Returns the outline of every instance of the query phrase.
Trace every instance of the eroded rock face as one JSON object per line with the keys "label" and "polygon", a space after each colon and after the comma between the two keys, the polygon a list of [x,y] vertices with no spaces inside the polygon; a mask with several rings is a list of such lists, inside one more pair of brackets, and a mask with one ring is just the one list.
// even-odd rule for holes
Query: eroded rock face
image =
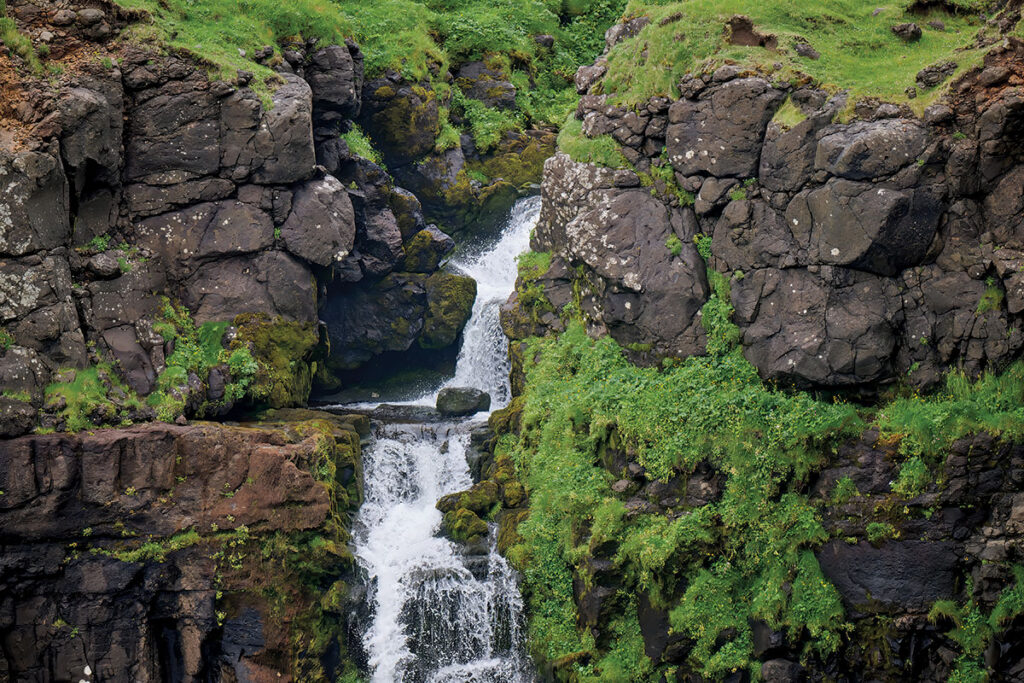
{"label": "eroded rock face", "polygon": [[[296,575],[282,568],[269,577],[261,553],[275,554],[274,535],[299,543],[303,531],[314,530],[332,543],[344,543],[348,533],[330,516],[332,505],[343,511],[356,508],[361,499],[359,440],[354,421],[321,417],[318,422],[295,422],[257,428],[155,425],[77,435],[32,436],[0,442],[0,485],[5,493],[0,504],[0,585],[5,607],[0,623],[0,669],[13,680],[132,680],[276,678],[314,667],[330,672],[338,665],[336,655],[346,651],[343,620],[344,599],[324,610],[321,591],[313,591]],[[315,621],[337,619],[340,626],[323,649],[299,653],[291,644],[298,616]],[[350,553],[306,557],[339,579],[333,589],[346,596],[353,562]],[[322,482],[311,474],[327,457],[338,478]],[[286,608],[273,607],[274,589],[288,595]]]}
{"label": "eroded rock face", "polygon": [[[636,172],[579,164],[560,154],[546,164],[541,218],[531,247],[565,262],[565,275],[549,283],[574,290],[593,334],[610,333],[644,362],[704,352],[699,313],[709,294],[704,265],[690,244],[711,237],[708,266],[731,276],[732,299],[745,353],[764,377],[801,387],[857,387],[872,390],[903,375],[919,386],[932,386],[951,365],[975,374],[987,367],[1000,367],[1024,350],[1021,328],[1024,239],[1021,150],[1005,133],[1024,127],[1024,107],[1013,90],[995,94],[976,111],[936,105],[920,121],[896,106],[861,107],[859,122],[832,123],[846,99],[813,89],[773,85],[757,75],[728,64],[711,73],[684,77],[675,103],[659,97],[629,109],[610,104],[607,95],[584,94],[577,111],[585,136],[610,135]],[[520,311],[521,297],[515,295],[502,312],[506,331],[515,339],[560,328],[557,311]],[[584,92],[598,92],[604,62],[579,73]],[[787,97],[797,113],[774,117]]]}

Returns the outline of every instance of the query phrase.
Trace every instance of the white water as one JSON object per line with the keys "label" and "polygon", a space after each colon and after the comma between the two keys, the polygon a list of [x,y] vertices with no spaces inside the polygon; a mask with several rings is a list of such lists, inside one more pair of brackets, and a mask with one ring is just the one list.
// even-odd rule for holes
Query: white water
{"label": "white water", "polygon": [[[439,497],[468,488],[472,482],[466,458],[470,429],[480,424],[479,416],[469,421],[427,424],[375,424],[375,437],[364,451],[365,499],[355,524],[356,555],[371,581],[372,622],[362,638],[374,683],[527,683],[536,679],[525,651],[521,597],[513,570],[496,551],[493,524],[488,544],[473,554],[439,535],[442,515],[434,506]],[[498,244],[452,265],[478,280],[478,294],[458,358],[455,375],[445,386],[472,386],[490,392],[493,408],[503,407],[509,401],[507,345],[498,321],[498,309],[514,288],[517,255],[525,250],[539,213],[539,198],[518,201]],[[436,390],[411,403],[434,404]]]}

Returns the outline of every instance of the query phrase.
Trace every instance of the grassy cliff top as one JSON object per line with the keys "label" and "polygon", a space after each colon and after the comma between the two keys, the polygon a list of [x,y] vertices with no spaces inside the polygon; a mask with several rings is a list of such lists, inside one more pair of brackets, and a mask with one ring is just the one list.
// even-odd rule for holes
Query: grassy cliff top
{"label": "grassy cliff top", "polygon": [[[619,43],[608,56],[609,65],[603,88],[620,104],[633,104],[655,95],[677,96],[676,85],[684,74],[709,69],[728,60],[776,73],[786,81],[805,74],[828,89],[849,90],[854,97],[875,96],[888,101],[907,102],[906,88],[915,86],[915,76],[922,68],[948,61],[957,62],[957,75],[980,63],[987,47],[979,47],[980,39],[998,37],[998,28],[987,22],[999,3],[986,0],[948,0],[937,2],[903,1],[873,3],[857,0],[690,0],[683,2],[630,1],[624,13],[628,17],[648,16],[651,21],[636,37]],[[737,14],[751,19],[756,34],[772,38],[766,47],[733,44],[727,24]],[[892,26],[913,21],[923,30],[920,39],[909,43],[893,33]],[[909,103],[921,110],[941,93],[942,86],[918,91],[918,97]],[[821,56],[817,59],[797,54],[796,45],[808,44]]]}
{"label": "grassy cliff top", "polygon": [[[233,77],[236,69],[252,70],[260,83],[272,77],[271,70],[252,61],[253,54],[264,45],[279,46],[295,38],[319,38],[324,45],[341,43],[345,38],[352,38],[363,48],[367,76],[371,78],[393,69],[412,81],[443,81],[445,72],[454,65],[497,52],[514,68],[526,72],[540,89],[571,94],[571,79],[578,65],[591,62],[603,45],[603,31],[620,15],[626,0],[287,0],[117,0],[123,7],[147,11],[153,20],[134,26],[134,37],[188,51],[208,62],[225,77]],[[533,36],[545,33],[556,37],[553,48],[541,47]]]}

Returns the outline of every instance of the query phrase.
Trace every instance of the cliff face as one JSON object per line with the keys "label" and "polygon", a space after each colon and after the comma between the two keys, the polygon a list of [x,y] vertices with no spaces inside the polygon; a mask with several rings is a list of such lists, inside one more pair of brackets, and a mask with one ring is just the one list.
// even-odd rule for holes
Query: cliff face
{"label": "cliff face", "polygon": [[[142,398],[168,394],[189,414],[223,414],[242,396],[223,393],[224,384],[251,383],[216,357],[222,340],[213,338],[208,367],[188,366],[179,378],[166,373],[175,349],[171,337],[231,326],[234,348],[247,348],[268,378],[266,396],[248,395],[245,400],[277,406],[302,404],[309,393],[314,372],[330,387],[334,371],[354,367],[384,351],[405,351],[416,343],[431,349],[450,347],[469,314],[474,294],[471,280],[438,271],[439,261],[455,245],[441,231],[427,229],[417,198],[395,185],[376,164],[351,153],[339,135],[349,129],[362,104],[362,54],[354,44],[294,50],[294,65],[283,66],[271,93],[258,94],[249,86],[252,76],[242,71],[234,82],[211,80],[193,60],[110,39],[127,21],[121,10],[10,3],[9,11],[27,32],[62,26],[48,49],[61,60],[52,84],[32,77],[11,84],[5,110],[7,131],[0,171],[5,190],[0,205],[3,350],[0,366],[5,435],[23,434],[41,408],[48,427],[61,427],[62,408],[46,403],[46,390],[58,370],[111,363],[129,391]],[[268,326],[265,343],[245,336],[240,314],[255,316]],[[165,299],[188,313],[168,335]],[[377,315],[356,319],[349,313],[354,301],[381,308]],[[92,36],[94,10],[108,28],[102,36]],[[289,384],[288,392],[270,391],[274,382]],[[291,358],[274,360],[276,347]],[[442,320],[431,312],[448,310]]]}
{"label": "cliff face", "polygon": [[[1019,601],[1024,553],[1020,519],[1022,256],[1024,252],[1023,42],[1008,33],[1021,19],[1014,3],[995,7],[983,62],[961,73],[931,105],[918,108],[831,89],[784,70],[781,63],[808,46],[808,37],[769,36],[743,16],[723,22],[721,45],[751,46],[747,63],[714,55],[671,86],[679,95],[621,104],[671,65],[654,60],[666,50],[645,27],[672,32],[681,46],[691,38],[673,24],[693,19],[681,2],[668,8],[635,6],[637,17],[608,31],[606,55],[577,72],[580,106],[559,137],[560,152],[545,163],[542,216],[502,319],[513,356],[516,403],[492,425],[501,433],[494,452],[515,458],[530,501],[500,514],[508,554],[523,571],[534,653],[558,680],[614,680],[628,671],[669,680],[1016,680],[1022,668]],[[930,82],[922,69],[916,86],[925,93],[949,74]]]}
{"label": "cliff face", "polygon": [[[950,103],[929,106],[921,119],[893,104],[860,105],[855,123],[834,122],[846,101],[810,87],[794,87],[730,65],[680,83],[681,99],[654,98],[635,110],[608,104],[609,95],[583,94],[577,114],[587,137],[611,136],[633,168],[615,170],[576,162],[562,153],[545,166],[543,214],[532,247],[555,258],[549,286],[576,284],[584,313],[597,334],[606,331],[623,345],[643,346],[647,362],[704,352],[700,311],[710,293],[697,247],[709,249],[711,267],[732,276],[732,301],[746,356],[766,378],[797,387],[876,387],[907,375],[916,386],[933,386],[951,365],[976,375],[986,368],[1001,368],[1020,354],[1024,292],[1021,288],[1023,149],[1018,142],[1024,107],[1019,90],[1024,43],[1008,37],[1005,47],[988,52],[985,65],[962,78]],[[563,294],[553,303],[556,311],[569,300]],[[601,85],[584,82],[583,93]]]}
{"label": "cliff face", "polygon": [[354,567],[345,527],[362,499],[359,432],[369,428],[364,418],[346,421],[317,413],[274,416],[257,426],[232,427],[209,423],[189,426],[151,425],[70,435],[27,436],[0,443],[0,593],[3,597],[0,621],[0,671],[8,680],[257,680],[283,676],[334,678],[347,666],[345,621],[352,607],[347,601]]}

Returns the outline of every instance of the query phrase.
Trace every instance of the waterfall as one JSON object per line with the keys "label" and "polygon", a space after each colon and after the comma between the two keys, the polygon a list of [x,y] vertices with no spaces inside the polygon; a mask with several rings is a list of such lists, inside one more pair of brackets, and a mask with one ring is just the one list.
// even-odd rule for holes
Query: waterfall
{"label": "waterfall", "polygon": [[[472,483],[466,456],[470,431],[481,422],[467,420],[426,424],[374,423],[374,437],[364,450],[365,499],[354,527],[356,554],[371,583],[372,620],[362,639],[374,683],[527,683],[536,679],[525,648],[522,602],[514,571],[496,551],[496,530],[492,523],[488,543],[467,549],[440,536],[441,514],[434,505],[441,496],[468,488]],[[477,280],[478,293],[458,357],[455,375],[445,386],[471,386],[490,392],[494,409],[506,405],[509,399],[507,346],[498,321],[498,309],[514,288],[517,255],[528,248],[529,234],[539,216],[540,198],[517,201],[499,241],[491,247],[462,257],[451,265]],[[433,404],[436,389],[410,403]]]}

